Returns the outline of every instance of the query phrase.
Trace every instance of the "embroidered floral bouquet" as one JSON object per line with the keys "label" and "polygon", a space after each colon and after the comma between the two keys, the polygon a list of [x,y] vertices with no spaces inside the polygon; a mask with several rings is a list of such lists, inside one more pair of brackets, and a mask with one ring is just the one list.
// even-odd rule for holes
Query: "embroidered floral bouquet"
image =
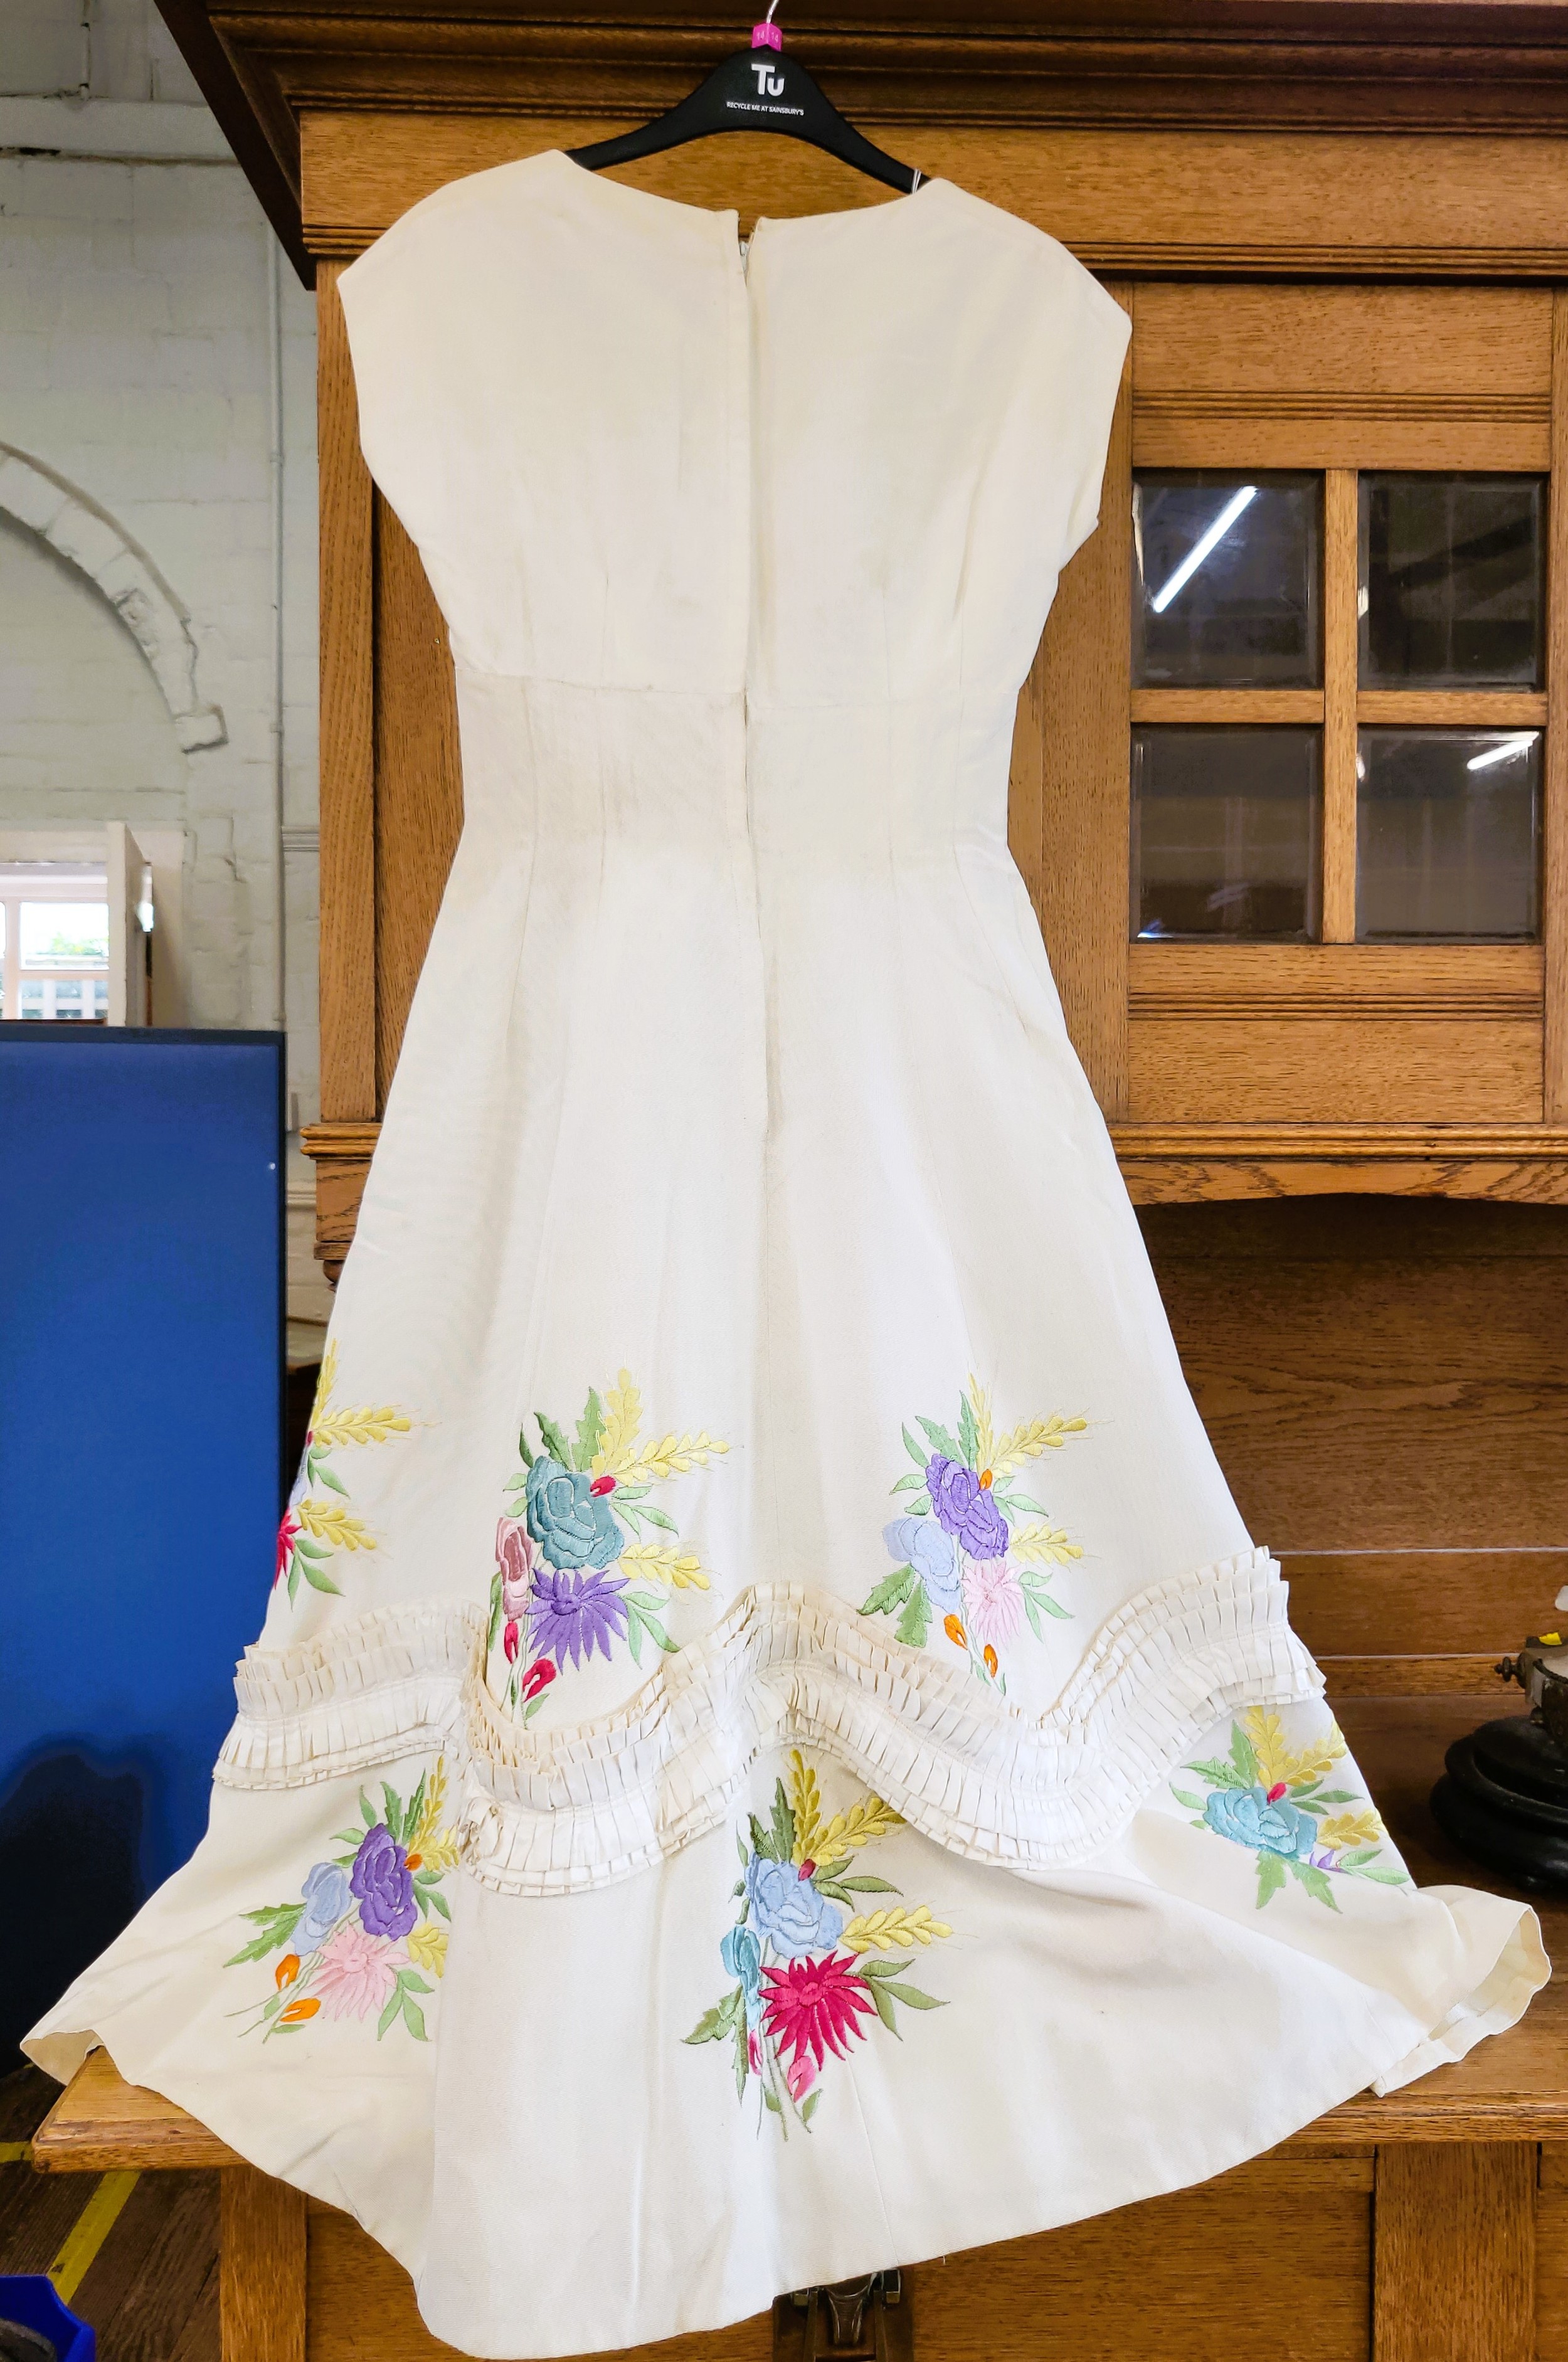
{"label": "embroidered floral bouquet", "polygon": [[1023,1465],[1087,1429],[1088,1420],[1054,1415],[995,1433],[988,1395],[972,1376],[960,1402],[956,1430],[922,1416],[922,1445],[905,1425],[902,1440],[916,1468],[895,1482],[891,1492],[905,1496],[902,1514],[884,1528],[884,1541],[898,1565],[863,1602],[862,1615],[897,1615],[896,1637],[909,1647],[924,1647],[933,1623],[952,1646],[964,1652],[976,1677],[1006,1692],[1000,1653],[1026,1621],[1037,1639],[1043,1638],[1043,1615],[1065,1619],[1070,1612],[1050,1594],[1051,1570],[1083,1556],[1040,1503],[1016,1486]]}
{"label": "embroidered floral bouquet", "polygon": [[736,1981],[685,2039],[691,2046],[728,2040],[732,2047],[737,2096],[744,2102],[751,2081],[787,2137],[790,2120],[809,2126],[822,2096],[817,2080],[830,2055],[843,2060],[876,2023],[897,2035],[897,2004],[925,2011],[946,2005],[904,1980],[916,1948],[926,1948],[953,1931],[924,1904],[891,1904],[864,1914],[856,1907],[857,1895],[898,1895],[890,1882],[855,1869],[855,1855],[903,1823],[890,1806],[868,1794],[824,1824],[817,1776],[797,1750],[791,1757],[790,1792],[778,1781],[768,1826],[751,1815],[747,1836],[736,1832],[742,1875],[734,1891],[741,1912],[719,1945],[723,1966]]}
{"label": "embroidered floral bouquet", "polygon": [[641,1395],[625,1369],[602,1396],[591,1386],[572,1440],[552,1418],[536,1414],[542,1449],[535,1454],[524,1430],[519,1436],[520,1471],[507,1484],[512,1506],[498,1524],[488,1640],[491,1652],[500,1636],[506,1665],[504,1699],[526,1722],[538,1711],[558,1674],[624,1642],[637,1665],[646,1639],[658,1650],[675,1650],[664,1623],[668,1594],[649,1585],[709,1588],[698,1556],[680,1551],[676,1520],[651,1496],[656,1487],[728,1453],[728,1443],[704,1431],[641,1439]]}
{"label": "embroidered floral bouquet", "polygon": [[427,2039],[420,1997],[434,1991],[420,1971],[444,1975],[450,1913],[440,1882],[458,1859],[456,1837],[442,1822],[447,1786],[444,1762],[439,1760],[405,1802],[383,1782],[381,1811],[360,1791],[361,1826],[336,1833],[342,1851],[309,1870],[297,1900],[243,1914],[259,1933],[225,1965],[240,1966],[282,1949],[271,1994],[243,2013],[252,2020],[243,2032],[264,2028],[263,2039],[299,2028],[316,2016],[363,2019],[376,2010],[378,2041],[398,2019],[416,2040]]}

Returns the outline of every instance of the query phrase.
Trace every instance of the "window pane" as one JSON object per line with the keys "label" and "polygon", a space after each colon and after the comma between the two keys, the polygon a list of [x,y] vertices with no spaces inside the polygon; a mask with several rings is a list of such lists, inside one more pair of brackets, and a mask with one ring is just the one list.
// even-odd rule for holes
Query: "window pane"
{"label": "window pane", "polygon": [[1318,731],[1281,728],[1145,726],[1134,729],[1132,753],[1132,933],[1140,937],[1185,936],[1291,940],[1314,939],[1319,933],[1321,738]]}
{"label": "window pane", "polygon": [[1134,680],[1143,686],[1312,687],[1321,680],[1320,615],[1321,478],[1310,475],[1239,475],[1190,471],[1139,475],[1134,485]]}
{"label": "window pane", "polygon": [[18,948],[23,967],[37,969],[108,966],[108,903],[74,901],[60,902],[25,901],[19,907]]}
{"label": "window pane", "polygon": [[1364,687],[1536,686],[1540,683],[1542,566],[1542,483],[1526,476],[1363,475],[1361,480],[1361,682]]}
{"label": "window pane", "polygon": [[1379,729],[1362,732],[1358,767],[1358,936],[1365,941],[1423,938],[1531,939],[1538,931],[1538,841],[1542,743],[1540,733]]}

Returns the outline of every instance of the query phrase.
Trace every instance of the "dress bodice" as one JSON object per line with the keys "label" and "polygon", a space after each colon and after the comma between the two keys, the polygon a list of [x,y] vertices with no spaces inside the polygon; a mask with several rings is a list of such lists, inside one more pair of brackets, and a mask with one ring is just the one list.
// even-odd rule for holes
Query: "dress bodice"
{"label": "dress bodice", "polygon": [[734,213],[709,213],[602,180],[553,151],[451,183],[413,209],[341,278],[370,469],[420,549],[461,667],[479,673],[788,703],[847,703],[1018,690],[1064,562],[1093,526],[1109,425],[1129,329],[1123,314],[1066,249],[1038,230],[939,180],[909,197],[848,213],[759,223],[743,258]]}

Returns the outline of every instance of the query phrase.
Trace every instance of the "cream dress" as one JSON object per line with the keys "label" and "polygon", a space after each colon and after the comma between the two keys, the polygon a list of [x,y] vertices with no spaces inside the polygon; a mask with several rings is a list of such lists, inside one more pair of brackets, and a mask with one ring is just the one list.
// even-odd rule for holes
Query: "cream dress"
{"label": "cream dress", "polygon": [[1364,2086],[1408,2081],[1514,2022],[1547,1972],[1530,1912],[1467,1889],[1412,1890],[1332,1723],[1273,1562],[1247,1535],[1191,1403],[1104,1126],[1073,1052],[1005,826],[1012,712],[1063,564],[1091,530],[1128,324],[1079,264],[1038,230],[943,182],[868,210],[757,226],[635,193],[548,153],[453,183],[413,209],[342,278],[369,467],[417,546],[451,633],[467,822],[413,1010],[351,1255],[262,1639],[246,1655],[204,1845],[29,2038],[32,2056],[63,2078],[93,2040],[264,2169],[353,2213],[409,2268],[432,2331],[478,2356],[538,2356],[633,2345],[752,2314],[780,2290],[1032,2231],[1220,2172]]}

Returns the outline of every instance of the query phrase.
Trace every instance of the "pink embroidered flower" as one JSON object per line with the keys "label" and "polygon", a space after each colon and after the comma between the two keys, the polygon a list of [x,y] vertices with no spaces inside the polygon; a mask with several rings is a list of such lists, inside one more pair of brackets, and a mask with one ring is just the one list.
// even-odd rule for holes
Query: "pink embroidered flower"
{"label": "pink embroidered flower", "polygon": [[1018,1631],[1024,1611],[1023,1595],[1016,1573],[1005,1557],[967,1562],[962,1575],[965,1603],[969,1630],[979,1642],[1006,1642]]}
{"label": "pink embroidered flower", "polygon": [[292,1507],[286,1513],[279,1528],[277,1539],[274,1584],[282,1580],[287,1572],[293,1550],[294,1540],[301,1529],[299,1521]]}
{"label": "pink embroidered flower", "polygon": [[519,1626],[517,1620],[510,1620],[505,1625],[503,1634],[503,1651],[508,1664],[514,1662],[519,1652],[520,1641]]}
{"label": "pink embroidered flower", "polygon": [[765,2031],[779,2048],[792,2050],[791,2077],[808,2051],[820,2067],[825,2047],[840,2057],[846,2056],[849,2038],[865,2038],[864,2019],[876,2012],[865,1978],[856,1972],[852,1958],[835,1955],[823,1959],[801,1958],[791,1960],[784,1970],[763,1967]]}
{"label": "pink embroidered flower", "polygon": [[522,1518],[502,1518],[497,1527],[496,1555],[502,1576],[502,1598],[503,1613],[509,1622],[514,1623],[525,1615],[536,1563],[536,1548]]}
{"label": "pink embroidered flower", "polygon": [[520,1682],[520,1695],[526,1701],[534,1700],[557,1676],[557,1669],[553,1661],[547,1658],[538,1658],[529,1668]]}
{"label": "pink embroidered flower", "polygon": [[401,1946],[370,1936],[360,1928],[348,1924],[339,1928],[323,1949],[312,1981],[325,2016],[335,2018],[351,2017],[361,2020],[384,2006],[399,1971],[412,1965]]}
{"label": "pink embroidered flower", "polygon": [[817,2063],[809,2052],[798,2051],[786,2067],[786,2081],[790,2097],[799,2102],[816,2081]]}

